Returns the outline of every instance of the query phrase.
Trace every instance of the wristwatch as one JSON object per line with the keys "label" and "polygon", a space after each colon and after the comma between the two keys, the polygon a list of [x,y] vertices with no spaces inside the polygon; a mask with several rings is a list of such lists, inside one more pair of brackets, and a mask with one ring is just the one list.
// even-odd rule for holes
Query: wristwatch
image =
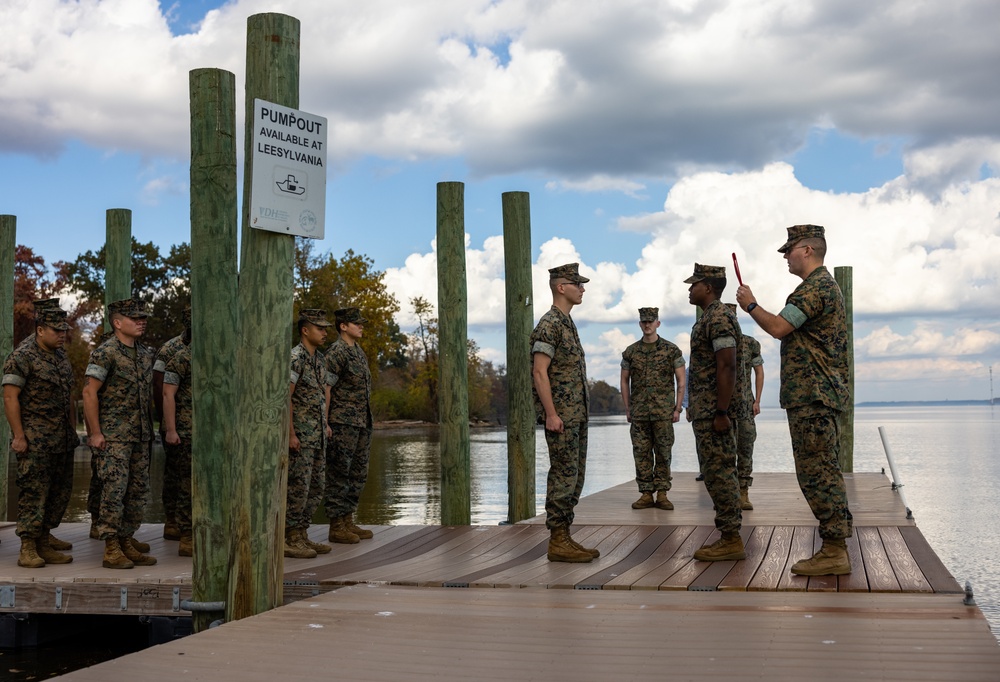
{"label": "wristwatch", "polygon": [[749,304],[746,309],[747,314],[752,313],[753,310],[758,307],[758,303],[755,301]]}
{"label": "wristwatch", "polygon": [[715,415],[718,416],[728,416],[728,410],[724,410],[720,409],[717,408],[715,411]]}

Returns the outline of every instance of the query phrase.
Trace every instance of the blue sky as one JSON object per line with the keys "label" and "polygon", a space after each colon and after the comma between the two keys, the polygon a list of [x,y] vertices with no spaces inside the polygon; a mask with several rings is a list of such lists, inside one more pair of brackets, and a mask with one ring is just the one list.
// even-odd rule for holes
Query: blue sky
{"label": "blue sky", "polygon": [[[18,216],[18,238],[52,263],[101,246],[106,208],[131,207],[135,237],[167,247],[188,239],[187,71],[209,65],[234,71],[241,88],[246,16],[263,11],[284,11],[302,20],[301,109],[330,119],[326,236],[316,247],[339,256],[348,248],[372,258],[403,305],[402,327],[413,325],[406,302],[414,294],[436,300],[434,239],[436,182],[464,181],[470,300],[470,332],[490,360],[504,361],[501,193],[527,190],[531,196],[537,318],[545,309],[545,268],[575,259],[593,280],[575,316],[582,331],[591,376],[616,383],[621,349],[637,336],[636,307],[658,304],[664,323],[660,333],[685,348],[692,318],[683,281],[695,261],[726,265],[733,250],[763,306],[775,310],[796,284],[776,252],[788,224],[824,223],[832,239],[828,265],[854,267],[858,400],[988,398],[988,368],[1000,360],[998,274],[1000,194],[1000,87],[993,73],[1000,51],[991,27],[1000,26],[1000,6],[983,0],[945,6],[854,2],[635,0],[620,4],[581,0],[449,0],[357,3],[329,0],[156,3],[151,0],[17,0],[0,6],[0,20],[17,38],[0,47],[0,211]],[[764,403],[776,404],[777,344],[762,338],[770,378]],[[753,322],[743,316],[744,332],[756,333]]]}

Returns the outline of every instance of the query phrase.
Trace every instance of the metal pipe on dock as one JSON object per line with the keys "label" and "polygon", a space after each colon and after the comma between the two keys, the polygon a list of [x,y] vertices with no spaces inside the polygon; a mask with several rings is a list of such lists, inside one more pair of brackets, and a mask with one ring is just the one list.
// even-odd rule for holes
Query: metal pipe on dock
{"label": "metal pipe on dock", "polygon": [[906,518],[909,519],[913,518],[912,512],[906,502],[905,496],[902,491],[903,484],[899,475],[896,469],[895,463],[884,427],[879,426],[878,430],[889,465],[890,470],[892,477],[892,489],[897,492],[906,509]]}

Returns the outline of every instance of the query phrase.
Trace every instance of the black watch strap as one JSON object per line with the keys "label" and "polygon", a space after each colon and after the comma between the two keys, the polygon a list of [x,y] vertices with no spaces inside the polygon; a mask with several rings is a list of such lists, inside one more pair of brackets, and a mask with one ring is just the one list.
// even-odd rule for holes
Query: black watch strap
{"label": "black watch strap", "polygon": [[749,304],[746,309],[747,313],[752,313],[753,310],[758,307],[758,303],[754,301]]}

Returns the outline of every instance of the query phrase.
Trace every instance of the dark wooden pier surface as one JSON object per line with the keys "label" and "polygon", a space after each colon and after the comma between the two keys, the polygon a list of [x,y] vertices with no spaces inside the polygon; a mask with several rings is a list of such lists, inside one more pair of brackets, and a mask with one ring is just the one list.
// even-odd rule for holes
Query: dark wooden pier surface
{"label": "dark wooden pier surface", "polygon": [[[674,679],[758,679],[1000,680],[1000,648],[979,608],[963,605],[963,590],[936,556],[882,474],[847,475],[856,533],[849,543],[854,571],[850,576],[809,578],[790,575],[788,567],[818,546],[817,528],[791,474],[757,474],[750,494],[757,508],[744,514],[745,561],[708,563],[692,560],[692,551],[714,536],[712,505],[703,486],[687,473],[674,476],[674,511],[630,509],[637,494],[632,482],[584,498],[577,509],[574,537],[603,554],[591,564],[552,564],[544,558],[548,535],[541,516],[514,526],[373,526],[376,537],[312,560],[285,560],[285,607],[67,676],[71,679],[106,680],[124,672],[147,679],[271,679],[282,674],[299,679],[566,679],[631,679],[644,674],[662,674]],[[152,543],[157,566],[117,572],[99,567],[103,543],[87,539],[87,524],[61,526],[57,535],[75,543],[73,564],[30,570],[16,567],[17,541],[10,526],[0,531],[0,598],[8,596],[0,611],[184,615],[175,605],[190,595],[190,561],[176,556],[176,544],[159,539],[160,526],[144,526],[137,536]],[[322,541],[328,527],[313,526],[310,537]]]}

